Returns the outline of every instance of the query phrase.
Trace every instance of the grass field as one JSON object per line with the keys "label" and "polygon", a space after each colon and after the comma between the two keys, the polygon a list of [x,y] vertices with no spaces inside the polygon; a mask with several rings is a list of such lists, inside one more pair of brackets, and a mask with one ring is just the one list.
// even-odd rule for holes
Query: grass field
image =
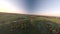
{"label": "grass field", "polygon": [[0,13],[0,34],[60,34],[60,19],[59,18],[51,17],[47,18],[47,16],[45,17],[41,16],[29,15],[19,14],[5,13]]}

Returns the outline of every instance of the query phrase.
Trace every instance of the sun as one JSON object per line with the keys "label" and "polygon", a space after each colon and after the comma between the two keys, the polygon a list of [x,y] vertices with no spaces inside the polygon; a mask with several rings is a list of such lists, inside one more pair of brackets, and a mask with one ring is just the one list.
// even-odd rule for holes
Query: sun
{"label": "sun", "polygon": [[15,7],[14,7],[9,3],[5,1],[0,0],[0,12],[7,12],[16,11]]}
{"label": "sun", "polygon": [[0,0],[0,12],[4,12],[15,13],[23,13],[23,11],[21,10],[17,10],[19,9],[15,7],[15,4],[14,6],[11,2],[9,3],[8,1],[4,0]]}

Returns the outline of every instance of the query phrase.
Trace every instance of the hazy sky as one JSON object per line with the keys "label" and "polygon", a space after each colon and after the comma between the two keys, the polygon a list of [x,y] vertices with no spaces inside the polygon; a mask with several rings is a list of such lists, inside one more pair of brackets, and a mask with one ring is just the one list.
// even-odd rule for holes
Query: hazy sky
{"label": "hazy sky", "polygon": [[[0,12],[16,12],[14,13],[18,12],[16,13],[21,13],[34,14],[42,15],[55,16],[60,16],[60,0],[28,0],[30,1],[26,0],[0,0]],[[25,11],[28,9],[30,11]],[[28,2],[27,3],[27,1],[28,1]],[[34,10],[31,10],[32,9]]]}
{"label": "hazy sky", "polygon": [[39,13],[50,15],[59,15],[60,17],[60,0],[44,0],[40,1],[42,2],[38,1],[38,13],[41,14]]}
{"label": "hazy sky", "polygon": [[[21,1],[21,0],[20,1],[14,0],[0,0],[0,12],[5,12],[16,13],[25,13],[23,7],[24,5]],[[18,2],[19,2],[19,3],[18,4]]]}

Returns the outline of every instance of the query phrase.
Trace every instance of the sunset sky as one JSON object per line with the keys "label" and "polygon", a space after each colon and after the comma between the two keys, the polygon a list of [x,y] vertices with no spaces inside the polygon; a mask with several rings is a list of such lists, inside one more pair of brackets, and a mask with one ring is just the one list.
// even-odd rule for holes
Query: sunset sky
{"label": "sunset sky", "polygon": [[24,12],[23,12],[22,8],[15,7],[17,6],[13,4],[15,2],[10,2],[13,0],[0,0],[0,12],[4,12],[15,13],[26,13]]}
{"label": "sunset sky", "polygon": [[[15,13],[28,14],[34,14],[41,15],[54,16],[60,16],[60,0],[32,0],[34,1],[30,0],[32,1],[28,0],[30,1],[26,0],[0,0],[0,12],[6,12]],[[32,9],[32,10],[31,11],[31,9]]]}

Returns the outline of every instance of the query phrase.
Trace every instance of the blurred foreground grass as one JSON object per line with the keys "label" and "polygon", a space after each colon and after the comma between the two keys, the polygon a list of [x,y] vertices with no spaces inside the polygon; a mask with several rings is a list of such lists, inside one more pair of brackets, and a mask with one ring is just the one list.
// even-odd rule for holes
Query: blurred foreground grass
{"label": "blurred foreground grass", "polygon": [[60,19],[58,17],[58,19],[50,17],[48,19],[46,15],[46,17],[39,16],[41,17],[36,16],[32,15],[34,16],[30,15],[26,15],[20,14],[14,14],[4,13],[0,13],[0,34],[60,34]]}

